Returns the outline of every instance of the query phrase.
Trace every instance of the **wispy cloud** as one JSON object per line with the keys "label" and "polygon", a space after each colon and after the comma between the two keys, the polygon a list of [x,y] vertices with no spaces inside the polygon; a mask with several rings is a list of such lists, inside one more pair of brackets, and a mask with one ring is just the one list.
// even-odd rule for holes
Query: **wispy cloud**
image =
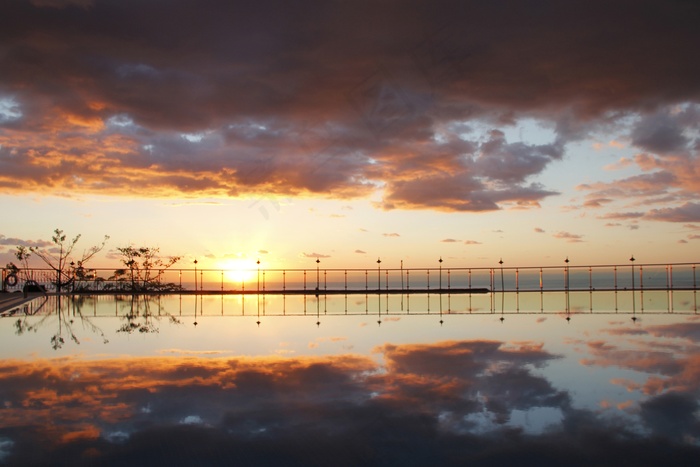
{"label": "wispy cloud", "polygon": [[329,258],[332,256],[314,252],[312,253],[307,253],[303,252],[301,256],[307,258],[316,258],[318,259],[323,258]]}
{"label": "wispy cloud", "polygon": [[554,238],[566,240],[567,242],[574,243],[582,242],[583,241],[583,237],[584,236],[564,231],[562,231],[552,234]]}
{"label": "wispy cloud", "polygon": [[12,246],[13,247],[17,246],[38,247],[49,247],[53,245],[52,243],[44,240],[27,240],[18,238],[10,237],[0,234],[0,245]]}

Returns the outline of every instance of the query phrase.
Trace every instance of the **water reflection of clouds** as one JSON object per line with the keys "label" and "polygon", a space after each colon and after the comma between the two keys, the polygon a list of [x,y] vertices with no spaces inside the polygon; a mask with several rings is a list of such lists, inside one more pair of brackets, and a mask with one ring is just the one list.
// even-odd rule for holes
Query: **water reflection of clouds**
{"label": "water reflection of clouds", "polygon": [[[605,330],[605,334],[611,335],[617,341],[593,340],[587,342],[590,357],[581,360],[582,364],[591,367],[613,367],[623,370],[632,370],[641,376],[637,379],[616,378],[610,381],[625,388],[630,393],[639,393],[647,396],[636,404],[630,402],[617,407],[638,416],[640,425],[653,434],[696,444],[700,441],[700,423],[698,416],[700,409],[700,323],[690,320],[685,322],[648,326],[644,328],[623,327]],[[625,341],[618,341],[623,336]]]}
{"label": "water reflection of clouds", "polygon": [[[534,462],[560,463],[579,455],[592,463],[633,447],[629,459],[645,462],[676,456],[698,456],[700,451],[689,445],[674,445],[672,441],[694,441],[700,433],[697,417],[697,362],[681,356],[673,366],[652,364],[650,359],[616,354],[614,347],[593,341],[589,365],[608,365],[603,355],[612,353],[620,365],[657,372],[663,367],[665,379],[694,380],[693,386],[655,394],[628,411],[646,431],[661,436],[651,445],[617,418],[574,407],[570,392],[555,387],[545,376],[548,364],[560,357],[545,350],[541,343],[473,340],[415,344],[384,344],[373,349],[382,359],[350,354],[324,357],[285,357],[199,358],[195,356],[85,360],[74,358],[31,361],[5,361],[0,364],[0,392],[3,404],[0,431],[0,448],[8,463],[48,463],[58,455],[66,463],[87,461],[107,465],[154,460],[219,465],[267,463],[291,465],[325,464],[344,465],[400,463],[405,465],[452,464],[488,459],[494,462],[521,461],[524,454]],[[674,328],[649,328],[650,335],[672,333]],[[681,326],[675,335],[689,335]]]}

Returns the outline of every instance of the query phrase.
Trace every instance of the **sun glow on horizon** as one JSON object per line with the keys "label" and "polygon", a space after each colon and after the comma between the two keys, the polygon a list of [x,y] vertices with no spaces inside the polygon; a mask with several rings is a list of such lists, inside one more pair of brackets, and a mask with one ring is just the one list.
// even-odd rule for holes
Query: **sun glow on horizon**
{"label": "sun glow on horizon", "polygon": [[225,280],[235,283],[248,282],[252,281],[256,276],[256,272],[258,267],[257,262],[251,259],[238,258],[236,259],[227,259],[219,262],[217,267],[223,271]]}

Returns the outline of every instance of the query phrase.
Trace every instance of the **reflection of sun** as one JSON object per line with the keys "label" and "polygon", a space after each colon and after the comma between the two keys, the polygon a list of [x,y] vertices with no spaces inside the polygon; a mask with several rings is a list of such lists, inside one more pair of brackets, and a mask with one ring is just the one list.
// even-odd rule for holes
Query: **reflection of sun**
{"label": "reflection of sun", "polygon": [[257,266],[256,261],[244,259],[231,259],[221,262],[219,266],[224,272],[224,276],[227,281],[236,283],[252,281],[254,277],[256,277]]}

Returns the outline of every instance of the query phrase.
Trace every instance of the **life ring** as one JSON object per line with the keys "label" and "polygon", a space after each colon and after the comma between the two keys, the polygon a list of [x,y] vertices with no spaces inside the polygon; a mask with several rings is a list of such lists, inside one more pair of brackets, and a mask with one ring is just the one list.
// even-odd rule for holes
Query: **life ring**
{"label": "life ring", "polygon": [[15,273],[11,273],[5,278],[5,282],[6,286],[12,287],[16,285],[18,281],[17,275]]}

